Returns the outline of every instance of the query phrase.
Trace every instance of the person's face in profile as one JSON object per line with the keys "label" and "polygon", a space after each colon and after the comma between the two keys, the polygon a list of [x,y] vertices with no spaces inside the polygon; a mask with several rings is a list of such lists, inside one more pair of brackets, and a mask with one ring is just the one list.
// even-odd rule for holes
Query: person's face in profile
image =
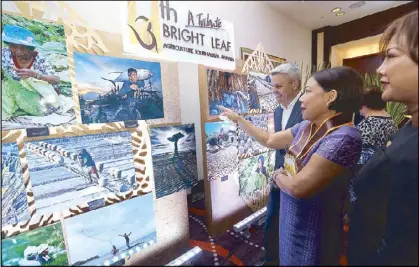
{"label": "person's face in profile", "polygon": [[380,76],[380,81],[384,90],[381,98],[385,101],[392,101],[406,103],[411,103],[418,99],[418,66],[417,62],[414,62],[409,55],[407,47],[402,40],[397,40],[393,37],[389,44],[385,53],[385,59],[381,65],[377,70],[377,72]]}
{"label": "person's face in profile", "polygon": [[9,48],[12,54],[19,59],[29,59],[32,57],[34,49],[33,47],[23,45],[8,43]]}
{"label": "person's face in profile", "polygon": [[273,92],[275,95],[276,99],[278,103],[283,105],[287,105],[292,101],[292,97],[296,91],[297,89],[295,82],[287,75],[286,74],[278,73],[280,74],[273,75],[271,85],[272,83]]}
{"label": "person's face in profile", "polygon": [[130,73],[129,78],[131,82],[136,82],[137,80],[137,73],[134,71]]}

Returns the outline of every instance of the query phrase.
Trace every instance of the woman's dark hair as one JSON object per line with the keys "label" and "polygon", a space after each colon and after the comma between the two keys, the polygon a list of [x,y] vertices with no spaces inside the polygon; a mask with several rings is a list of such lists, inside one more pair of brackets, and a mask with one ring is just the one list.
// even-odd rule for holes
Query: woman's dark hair
{"label": "woman's dark hair", "polygon": [[387,27],[382,36],[380,42],[380,49],[382,52],[386,52],[389,43],[394,37],[398,45],[404,48],[407,52],[409,56],[412,60],[418,64],[418,12],[417,10],[400,18],[394,21]]}
{"label": "woman's dark hair", "polygon": [[375,85],[370,85],[372,86],[367,86],[364,91],[363,98],[361,104],[361,106],[365,106],[371,109],[376,110],[381,110],[386,108],[386,103],[382,98],[382,91],[380,87]]}
{"label": "woman's dark hair", "polygon": [[337,90],[337,98],[328,108],[337,112],[353,113],[359,109],[361,105],[364,84],[363,80],[361,76],[357,71],[352,68],[344,66],[345,67],[336,67],[328,69],[323,70],[318,72],[313,75],[314,78],[321,87],[327,92],[333,90]]}

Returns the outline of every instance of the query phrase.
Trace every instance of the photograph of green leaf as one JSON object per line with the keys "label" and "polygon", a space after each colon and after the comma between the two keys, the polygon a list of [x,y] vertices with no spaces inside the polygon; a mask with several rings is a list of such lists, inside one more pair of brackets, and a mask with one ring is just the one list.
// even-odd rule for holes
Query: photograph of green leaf
{"label": "photograph of green leaf", "polygon": [[26,18],[21,16],[2,13],[2,68],[1,72],[2,90],[2,130],[33,128],[67,125],[75,123],[74,102],[72,96],[72,87],[69,75],[69,68],[67,55],[66,38],[63,25],[55,23]]}
{"label": "photograph of green leaf", "polygon": [[1,261],[2,266],[68,266],[68,260],[62,229],[61,223],[56,223],[56,224],[44,227],[2,240],[1,245],[2,256]]}

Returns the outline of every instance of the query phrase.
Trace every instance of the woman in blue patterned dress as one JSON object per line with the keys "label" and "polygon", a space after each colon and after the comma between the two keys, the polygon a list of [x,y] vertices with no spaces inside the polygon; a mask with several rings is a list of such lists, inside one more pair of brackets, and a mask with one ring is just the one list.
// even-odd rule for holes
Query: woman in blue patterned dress
{"label": "woman in blue patterned dress", "polygon": [[281,149],[289,147],[285,163],[286,171],[282,168],[273,175],[274,182],[281,189],[279,258],[281,265],[307,266],[312,265],[339,265],[343,232],[343,206],[348,195],[348,187],[351,171],[359,159],[361,148],[361,135],[353,125],[352,119],[354,112],[360,108],[363,85],[362,77],[354,70],[348,67],[336,67],[318,72],[307,81],[305,93],[300,99],[301,103],[302,114],[304,121],[289,129],[272,134],[267,133],[253,126],[243,118],[227,109],[223,109],[223,114],[243,128],[249,135],[268,147],[274,149]]}

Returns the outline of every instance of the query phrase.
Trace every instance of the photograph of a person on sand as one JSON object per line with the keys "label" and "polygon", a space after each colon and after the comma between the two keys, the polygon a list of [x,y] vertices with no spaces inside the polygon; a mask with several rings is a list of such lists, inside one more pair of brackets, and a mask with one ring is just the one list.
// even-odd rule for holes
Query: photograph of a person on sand
{"label": "photograph of a person on sand", "polygon": [[130,255],[130,250],[136,253],[156,243],[157,239],[155,221],[154,203],[153,194],[150,193],[145,195],[141,196],[79,215],[65,220],[64,222],[66,230],[69,254],[71,262],[71,265],[92,266],[98,265],[103,266],[106,261],[111,261],[114,256],[125,252],[126,255]]}

